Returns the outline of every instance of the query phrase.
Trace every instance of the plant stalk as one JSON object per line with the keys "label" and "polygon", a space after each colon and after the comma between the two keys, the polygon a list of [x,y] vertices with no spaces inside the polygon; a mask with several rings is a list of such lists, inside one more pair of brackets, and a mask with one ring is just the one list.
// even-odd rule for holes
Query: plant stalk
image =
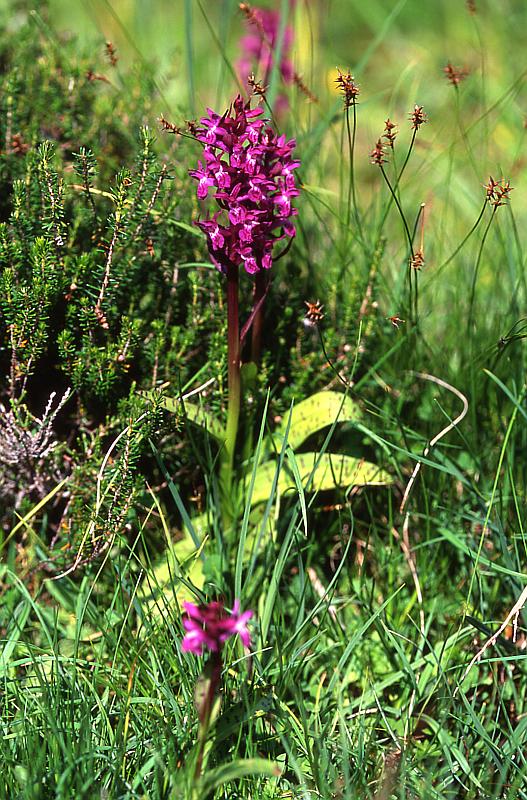
{"label": "plant stalk", "polygon": [[265,295],[267,290],[267,276],[263,271],[259,271],[255,277],[253,305],[257,310],[252,325],[251,360],[258,365],[260,359],[264,318],[264,303],[260,302]]}
{"label": "plant stalk", "polygon": [[228,411],[223,466],[223,486],[226,497],[230,497],[232,484],[235,448],[239,421],[241,392],[240,371],[240,345],[239,322],[239,269],[237,265],[229,264],[227,271],[227,315],[228,337]]}
{"label": "plant stalk", "polygon": [[203,757],[209,731],[212,711],[217,693],[218,693],[221,680],[221,674],[222,662],[220,653],[217,652],[212,654],[209,664],[210,670],[210,676],[206,696],[205,694],[203,705],[198,709],[198,713],[200,725],[199,730],[199,746],[194,775],[194,780],[198,781],[201,776],[203,765]]}

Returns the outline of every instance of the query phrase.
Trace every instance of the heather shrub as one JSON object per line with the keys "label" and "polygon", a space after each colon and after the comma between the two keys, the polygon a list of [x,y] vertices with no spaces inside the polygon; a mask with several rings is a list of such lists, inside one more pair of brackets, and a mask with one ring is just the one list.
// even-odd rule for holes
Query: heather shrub
{"label": "heather shrub", "polygon": [[[139,393],[168,381],[182,388],[213,349],[213,359],[221,373],[214,306],[219,294],[205,262],[200,268],[200,245],[195,232],[186,224],[193,203],[187,185],[185,142],[178,144],[176,158],[157,147],[149,77],[131,73],[121,76],[103,58],[78,57],[74,40],[56,40],[47,30],[30,21],[18,31],[16,42],[6,36],[1,43],[2,91],[0,178],[1,213],[0,238],[0,368],[6,379],[1,388],[4,413],[0,477],[3,485],[0,515],[6,525],[46,496],[58,478],[67,480],[68,490],[57,494],[50,525],[62,547],[61,534],[91,517],[89,497],[106,447],[129,420],[130,431],[117,449],[110,517],[104,520],[111,530],[121,527],[131,503],[139,459],[148,435],[150,414]],[[197,344],[193,333],[198,323],[202,334]],[[143,423],[131,433],[139,416]]]}
{"label": "heather shrub", "polygon": [[0,674],[2,692],[0,798],[243,799],[525,798],[526,690],[526,357],[524,74],[517,58],[527,11],[515,0],[433,3],[288,0],[248,3],[192,0],[85,4],[94,30],[91,46],[56,31],[57,0],[35,12],[22,0],[10,0],[13,12],[0,36]]}

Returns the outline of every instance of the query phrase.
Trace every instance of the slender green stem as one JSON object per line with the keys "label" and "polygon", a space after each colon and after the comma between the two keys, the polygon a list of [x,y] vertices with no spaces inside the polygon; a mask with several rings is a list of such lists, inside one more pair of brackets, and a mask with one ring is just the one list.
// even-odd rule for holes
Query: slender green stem
{"label": "slender green stem", "polygon": [[412,152],[416,137],[417,133],[417,128],[414,127],[411,141],[405,159],[399,172],[395,186],[395,189],[397,189],[404,172],[408,163]]}
{"label": "slender green stem", "polygon": [[476,262],[472,279],[471,290],[469,305],[469,311],[467,325],[467,333],[470,334],[471,332],[474,316],[475,293],[477,280],[483,251],[486,239],[488,234],[498,206],[494,206],[491,216],[484,231],[478,252]]}
{"label": "slender green stem", "polygon": [[254,288],[253,306],[258,307],[252,325],[251,358],[253,362],[258,363],[260,359],[264,317],[263,303],[259,303],[265,295],[267,290],[267,276],[262,270],[256,274]]}
{"label": "slender green stem", "polygon": [[[411,261],[408,266],[407,277],[408,275],[408,289],[409,293],[408,312],[411,323],[416,322],[412,308],[414,301],[414,295],[412,285],[412,263],[415,258],[413,246],[413,238],[408,225],[404,212],[394,189],[391,184],[382,164],[380,164],[380,170],[393,198],[402,220],[410,251],[411,257]],[[417,293],[416,296],[416,304],[417,302]]]}
{"label": "slender green stem", "polygon": [[239,269],[237,265],[230,264],[227,271],[227,304],[228,326],[228,411],[225,446],[225,456],[224,460],[226,485],[224,487],[227,493],[230,492],[239,419],[241,387],[240,376],[240,348],[239,325],[239,300],[238,296],[239,276]]}
{"label": "slender green stem", "polygon": [[473,226],[453,252],[436,270],[435,274],[437,278],[438,273],[442,271],[456,256],[460,251],[468,240],[476,230],[483,217],[487,203],[487,201],[485,198],[483,205],[479,214]]}
{"label": "slender green stem", "polygon": [[210,661],[207,666],[209,673],[208,687],[202,705],[198,710],[198,715],[200,724],[199,733],[199,746],[194,775],[194,780],[197,781],[201,776],[203,764],[203,757],[209,731],[213,706],[221,681],[221,674],[222,662],[220,653],[212,653]]}
{"label": "slender green stem", "polygon": [[383,227],[390,209],[394,197],[394,193],[397,192],[398,187],[410,158],[416,138],[417,129],[414,129],[409,147],[404,161],[398,174],[393,188],[393,192],[386,206],[379,228],[379,232],[382,232]]}
{"label": "slender green stem", "polygon": [[351,219],[351,209],[353,205],[354,215],[360,233],[361,239],[363,239],[361,222],[358,210],[355,181],[354,156],[355,148],[357,123],[356,108],[356,104],[353,102],[353,128],[350,127],[350,122],[349,107],[346,108],[346,127],[348,144],[349,158],[349,177],[347,201],[347,214],[346,219],[347,229],[349,230]]}
{"label": "slender green stem", "polygon": [[[414,240],[416,235],[419,222],[421,219],[421,240],[419,246],[419,251],[424,255],[424,213],[425,203],[422,203],[416,216],[416,218],[412,232],[412,243]],[[414,286],[414,319],[417,326],[418,323],[418,302],[419,300],[418,275],[416,271]]]}
{"label": "slender green stem", "polygon": [[417,232],[418,225],[422,215],[424,212],[425,205],[426,204],[422,203],[416,216],[416,217],[412,231],[412,241],[414,240]]}
{"label": "slender green stem", "polygon": [[381,163],[380,169],[384,179],[389,189],[401,217],[408,242],[412,259],[414,258],[414,254],[412,236],[403,210],[395,192],[395,190],[392,186],[384,168]]}
{"label": "slender green stem", "polygon": [[[417,271],[415,275],[414,286],[414,303],[413,320],[416,326],[418,324],[418,303],[419,299],[418,280],[418,274]],[[412,269],[411,265],[409,269]]]}
{"label": "slender green stem", "polygon": [[463,124],[463,117],[461,110],[459,86],[456,83],[454,87],[456,99],[456,118],[462,140],[464,145],[472,168],[477,177],[479,173],[478,167],[474,159],[473,148],[471,148],[466,129]]}
{"label": "slender green stem", "polygon": [[352,385],[342,376],[335,365],[334,365],[327,352],[321,330],[317,324],[317,331],[322,349],[325,358],[327,363],[337,378],[347,389],[351,389]]}

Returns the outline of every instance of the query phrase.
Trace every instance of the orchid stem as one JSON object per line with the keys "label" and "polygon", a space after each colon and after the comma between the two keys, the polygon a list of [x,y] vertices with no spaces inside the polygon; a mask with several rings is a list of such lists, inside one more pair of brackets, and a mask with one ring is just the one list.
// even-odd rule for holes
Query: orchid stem
{"label": "orchid stem", "polygon": [[200,725],[199,732],[199,746],[194,775],[194,780],[199,781],[202,771],[204,753],[209,731],[212,711],[215,699],[219,689],[221,678],[222,661],[219,653],[212,653],[211,661],[209,662],[210,670],[210,676],[206,694],[204,698],[203,706],[198,709],[198,713]]}
{"label": "orchid stem", "polygon": [[[263,308],[263,303],[260,304],[254,318],[252,326],[251,359],[256,365],[260,359],[264,317]],[[266,293],[267,288],[266,283],[266,276],[264,272],[260,271],[255,275],[254,300],[255,308]]]}
{"label": "orchid stem", "polygon": [[227,306],[228,328],[228,410],[223,469],[223,487],[225,491],[225,502],[231,497],[231,491],[233,475],[234,459],[239,419],[241,387],[240,376],[240,345],[239,322],[239,299],[238,295],[239,277],[239,269],[237,265],[229,264],[227,271]]}

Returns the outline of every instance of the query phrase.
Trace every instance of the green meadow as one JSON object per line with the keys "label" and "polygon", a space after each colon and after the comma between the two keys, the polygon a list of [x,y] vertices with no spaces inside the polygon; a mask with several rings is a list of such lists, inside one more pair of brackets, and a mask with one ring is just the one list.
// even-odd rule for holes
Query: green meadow
{"label": "green meadow", "polygon": [[522,0],[368,0],[262,0],[262,5],[206,0],[1,0],[0,10],[0,800],[382,800],[527,798],[527,282],[526,263],[527,7]]}

